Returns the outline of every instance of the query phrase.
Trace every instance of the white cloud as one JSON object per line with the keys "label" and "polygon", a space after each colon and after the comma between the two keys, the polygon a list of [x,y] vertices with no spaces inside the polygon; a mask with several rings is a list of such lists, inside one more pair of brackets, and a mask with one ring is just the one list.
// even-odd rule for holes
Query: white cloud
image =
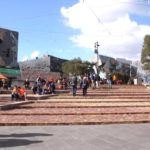
{"label": "white cloud", "polygon": [[23,61],[27,61],[28,60],[28,56],[24,56],[22,60]]}
{"label": "white cloud", "polygon": [[40,52],[38,51],[33,51],[31,54],[31,59],[34,59],[39,56]]}
{"label": "white cloud", "polygon": [[41,56],[39,54],[41,53],[38,51],[34,51],[32,52],[30,57],[28,56],[24,56],[21,61],[26,61],[32,59],[36,59],[34,58]]}
{"label": "white cloud", "polygon": [[93,51],[95,42],[98,41],[101,46],[99,50],[100,54],[115,57],[122,57],[130,59],[139,59],[139,54],[141,51],[143,40],[145,35],[150,33],[150,26],[141,24],[132,19],[131,20],[131,15],[137,15],[141,20],[143,15],[150,17],[150,6],[145,1],[133,0],[104,0],[106,1],[100,0],[83,0],[78,1],[80,2],[68,8],[62,7],[61,12],[64,17],[65,21],[65,25],[74,29],[80,30],[80,34],[73,35],[70,38],[75,44],[79,47],[91,49]]}

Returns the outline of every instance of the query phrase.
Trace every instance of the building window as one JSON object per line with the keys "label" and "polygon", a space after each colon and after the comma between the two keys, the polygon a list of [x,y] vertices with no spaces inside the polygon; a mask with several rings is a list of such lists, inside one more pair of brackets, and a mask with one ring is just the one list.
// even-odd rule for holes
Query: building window
{"label": "building window", "polygon": [[10,50],[9,47],[6,51],[6,57],[10,57]]}
{"label": "building window", "polygon": [[0,44],[3,42],[2,38],[1,40],[0,38]]}

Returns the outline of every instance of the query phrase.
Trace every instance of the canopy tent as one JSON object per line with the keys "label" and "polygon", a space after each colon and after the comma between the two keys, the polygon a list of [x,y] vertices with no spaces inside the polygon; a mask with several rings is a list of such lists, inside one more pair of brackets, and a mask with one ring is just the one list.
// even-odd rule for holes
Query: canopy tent
{"label": "canopy tent", "polygon": [[11,77],[15,77],[21,75],[21,73],[19,69],[12,69],[4,68],[0,68],[0,74],[5,74],[9,77],[10,76]]}
{"label": "canopy tent", "polygon": [[0,79],[4,79],[7,80],[8,78],[2,74],[0,72]]}

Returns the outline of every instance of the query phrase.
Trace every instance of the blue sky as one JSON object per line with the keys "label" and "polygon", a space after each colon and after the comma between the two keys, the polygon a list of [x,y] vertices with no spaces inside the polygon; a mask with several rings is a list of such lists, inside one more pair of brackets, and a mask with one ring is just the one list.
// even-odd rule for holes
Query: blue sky
{"label": "blue sky", "polygon": [[94,42],[98,41],[100,45],[99,52],[101,54],[117,58],[118,57],[129,59],[139,60],[144,37],[146,34],[150,34],[150,7],[147,0],[75,0],[28,0],[24,1],[18,0],[7,0],[1,1],[0,18],[0,27],[9,29],[14,30],[19,32],[18,55],[18,60],[21,61],[27,59],[31,59],[37,56],[41,57],[48,54],[58,57],[67,59],[71,59],[79,57],[84,60],[89,60],[93,59],[94,55]]}

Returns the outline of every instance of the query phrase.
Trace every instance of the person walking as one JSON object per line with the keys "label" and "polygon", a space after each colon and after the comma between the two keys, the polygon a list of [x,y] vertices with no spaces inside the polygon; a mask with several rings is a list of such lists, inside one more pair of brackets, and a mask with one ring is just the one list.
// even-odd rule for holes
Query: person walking
{"label": "person walking", "polygon": [[52,79],[50,85],[51,89],[51,93],[54,94],[55,94],[55,84],[54,79]]}
{"label": "person walking", "polygon": [[85,73],[85,77],[84,75],[82,82],[83,95],[84,96],[88,95],[87,94],[88,83],[88,79]]}
{"label": "person walking", "polygon": [[109,75],[107,80],[108,88],[110,88],[111,90],[112,86],[112,79],[110,75]]}

